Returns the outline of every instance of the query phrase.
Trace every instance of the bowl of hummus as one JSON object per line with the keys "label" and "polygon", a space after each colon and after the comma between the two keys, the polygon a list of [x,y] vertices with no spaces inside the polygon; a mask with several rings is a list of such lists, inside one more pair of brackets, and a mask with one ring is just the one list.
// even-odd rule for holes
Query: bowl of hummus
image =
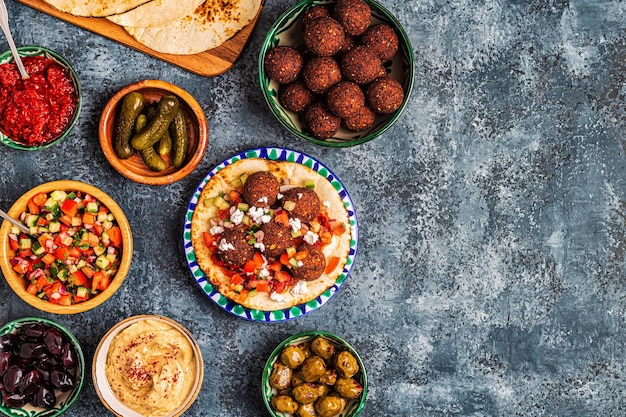
{"label": "bowl of hummus", "polygon": [[107,409],[117,416],[130,417],[174,417],[182,415],[197,398],[203,379],[203,362],[201,352],[193,336],[185,327],[173,320],[166,317],[153,315],[141,315],[128,318],[116,324],[105,334],[97,348],[93,359],[92,376],[95,389],[100,399]]}

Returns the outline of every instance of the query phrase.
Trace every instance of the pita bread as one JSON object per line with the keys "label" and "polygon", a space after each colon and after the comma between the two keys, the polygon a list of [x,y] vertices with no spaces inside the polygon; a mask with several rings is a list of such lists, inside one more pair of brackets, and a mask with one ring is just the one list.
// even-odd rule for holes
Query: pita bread
{"label": "pita bread", "polygon": [[179,19],[161,26],[147,27],[124,27],[127,32],[142,45],[160,53],[187,55],[196,54],[217,47],[229,39],[252,21],[258,12],[262,0],[234,0],[227,2],[216,0],[206,0],[190,14]]}
{"label": "pita bread", "polygon": [[146,27],[161,26],[181,18],[192,13],[196,8],[202,4],[205,0],[153,0],[124,13],[112,15],[106,18],[119,25],[127,27]]}
{"label": "pita bread", "polygon": [[[331,183],[317,172],[301,164],[281,161],[274,161],[257,158],[242,159],[227,166],[215,174],[207,183],[200,196],[192,218],[191,227],[191,239],[198,264],[211,283],[222,295],[248,308],[265,311],[284,309],[313,300],[333,285],[342,272],[349,254],[351,237],[348,213],[341,198]],[[277,297],[268,292],[259,291],[243,300],[239,299],[239,294],[230,287],[230,277],[226,275],[224,267],[215,262],[214,254],[217,250],[216,244],[209,248],[204,242],[203,233],[209,233],[215,222],[217,207],[203,204],[205,200],[213,198],[233,189],[232,182],[245,174],[250,174],[258,171],[269,171],[282,183],[287,182],[292,185],[302,186],[306,180],[313,181],[314,189],[322,203],[322,212],[330,219],[345,224],[346,230],[343,234],[332,234],[332,242],[321,247],[327,262],[332,257],[338,257],[340,260],[337,266],[331,271],[323,273],[320,278],[312,281],[306,281],[306,292],[300,292],[289,289]]]}
{"label": "pita bread", "polygon": [[91,17],[103,17],[125,12],[152,0],[43,0],[47,3],[59,10],[76,16]]}

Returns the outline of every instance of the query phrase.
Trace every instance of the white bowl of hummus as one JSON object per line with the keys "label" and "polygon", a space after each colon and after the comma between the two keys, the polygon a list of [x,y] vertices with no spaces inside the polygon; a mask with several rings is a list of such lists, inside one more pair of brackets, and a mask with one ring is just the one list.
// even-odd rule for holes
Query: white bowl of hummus
{"label": "white bowl of hummus", "polygon": [[190,332],[179,323],[166,317],[153,315],[138,315],[126,319],[113,326],[103,337],[96,350],[93,361],[92,374],[94,386],[100,399],[107,409],[117,416],[130,417],[176,417],[182,415],[197,398],[203,379],[203,360],[197,343]]}

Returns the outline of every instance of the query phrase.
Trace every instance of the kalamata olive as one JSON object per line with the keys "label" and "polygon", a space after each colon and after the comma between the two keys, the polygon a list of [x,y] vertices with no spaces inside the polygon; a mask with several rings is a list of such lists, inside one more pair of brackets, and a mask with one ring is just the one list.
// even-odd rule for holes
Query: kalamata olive
{"label": "kalamata olive", "polygon": [[35,358],[39,357],[42,353],[44,349],[44,345],[42,343],[34,342],[26,342],[21,345],[19,349],[19,355],[21,358],[28,359]]}
{"label": "kalamata olive", "polygon": [[11,394],[17,392],[22,379],[24,374],[24,370],[20,367],[16,365],[11,365],[4,374],[3,379],[4,391]]}
{"label": "kalamata olive", "polygon": [[42,364],[35,364],[35,369],[39,372],[40,376],[41,374],[42,382],[49,383],[50,383],[50,372],[51,368],[45,368],[40,365]]}
{"label": "kalamata olive", "polygon": [[4,353],[0,353],[0,377],[2,377],[8,368],[12,363],[13,354],[10,352],[2,352]]}
{"label": "kalamata olive", "polygon": [[49,409],[53,407],[56,403],[56,397],[53,388],[47,384],[42,384],[38,391],[35,394],[32,399],[33,405]]}
{"label": "kalamata olive", "polygon": [[63,346],[62,353],[60,359],[61,362],[66,369],[72,369],[76,366],[77,362],[77,358],[76,353],[72,345],[67,341]]}
{"label": "kalamata olive", "polygon": [[1,335],[0,338],[0,352],[9,352],[14,350],[17,346],[19,338],[15,334],[7,333],[8,334]]}
{"label": "kalamata olive", "polygon": [[44,336],[46,332],[46,328],[43,324],[39,323],[28,323],[21,326],[19,330],[20,334],[25,336],[30,339],[35,340],[41,340]]}
{"label": "kalamata olive", "polygon": [[58,356],[62,353],[63,345],[63,337],[60,331],[54,328],[49,328],[46,332],[44,338],[44,343],[49,352],[53,354]]}
{"label": "kalamata olive", "polygon": [[50,353],[45,350],[39,355],[39,356],[36,361],[36,364],[45,369],[50,370],[59,364],[59,362],[56,357],[52,356]]}
{"label": "kalamata olive", "polygon": [[66,371],[58,369],[53,369],[50,374],[50,381],[53,386],[63,392],[71,390],[74,386],[74,380],[72,376]]}
{"label": "kalamata olive", "polygon": [[20,408],[24,406],[30,399],[30,397],[26,395],[18,393],[7,393],[3,395],[3,402],[8,406],[14,408]]}
{"label": "kalamata olive", "polygon": [[25,395],[30,395],[34,394],[38,391],[40,387],[42,382],[42,378],[39,372],[35,369],[32,369],[24,374],[20,382],[19,391],[20,392]]}

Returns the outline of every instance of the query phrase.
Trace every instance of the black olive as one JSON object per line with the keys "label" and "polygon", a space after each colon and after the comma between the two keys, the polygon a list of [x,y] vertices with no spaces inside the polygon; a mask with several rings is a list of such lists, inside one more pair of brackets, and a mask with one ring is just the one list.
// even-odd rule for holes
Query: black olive
{"label": "black olive", "polygon": [[54,328],[49,328],[46,332],[44,338],[44,343],[49,352],[57,356],[61,354],[63,347],[63,337],[60,331]]}
{"label": "black olive", "polygon": [[74,349],[72,345],[67,341],[63,346],[62,354],[61,355],[60,360],[63,365],[67,369],[72,369],[76,366],[77,362],[77,357]]}
{"label": "black olive", "polygon": [[24,369],[16,365],[11,365],[4,374],[3,379],[4,390],[8,393],[12,394],[17,392],[24,374]]}
{"label": "black olive", "polygon": [[3,402],[8,406],[14,408],[20,408],[24,406],[30,399],[30,397],[26,395],[17,393],[9,394],[11,393],[7,393],[3,395]]}
{"label": "black olive", "polygon": [[7,352],[15,350],[17,346],[19,338],[15,334],[7,333],[8,334],[1,335],[0,338],[0,352]]}
{"label": "black olive", "polygon": [[44,350],[44,346],[42,343],[34,342],[26,342],[21,345],[19,349],[19,357],[26,359],[36,358],[40,356]]}
{"label": "black olive", "polygon": [[42,382],[50,383],[50,372],[51,368],[45,368],[40,365],[39,363],[35,365],[35,369],[38,371],[41,376],[42,380]]}
{"label": "black olive", "polygon": [[21,326],[19,330],[20,334],[31,340],[41,340],[44,336],[46,332],[46,328],[43,324],[39,323],[28,323]]}
{"label": "black olive", "polygon": [[48,351],[44,350],[39,356],[36,361],[36,365],[39,365],[39,367],[45,368],[49,370],[58,365],[59,363],[58,359],[54,356],[51,355]]}
{"label": "black olive", "polygon": [[52,385],[56,388],[63,392],[71,390],[74,386],[74,381],[72,376],[66,371],[61,370],[57,369],[53,369],[50,374],[50,380]]}
{"label": "black olive", "polygon": [[19,390],[22,394],[26,395],[30,395],[34,394],[38,391],[40,387],[42,382],[42,378],[40,373],[36,369],[32,369],[25,373],[22,378],[20,383]]}
{"label": "black olive", "polygon": [[4,353],[0,353],[0,378],[4,375],[9,366],[12,364],[13,354],[9,352],[2,352]]}
{"label": "black olive", "polygon": [[56,401],[56,397],[53,388],[46,384],[43,384],[35,394],[32,399],[33,405],[39,407],[43,407],[49,409],[55,406]]}

